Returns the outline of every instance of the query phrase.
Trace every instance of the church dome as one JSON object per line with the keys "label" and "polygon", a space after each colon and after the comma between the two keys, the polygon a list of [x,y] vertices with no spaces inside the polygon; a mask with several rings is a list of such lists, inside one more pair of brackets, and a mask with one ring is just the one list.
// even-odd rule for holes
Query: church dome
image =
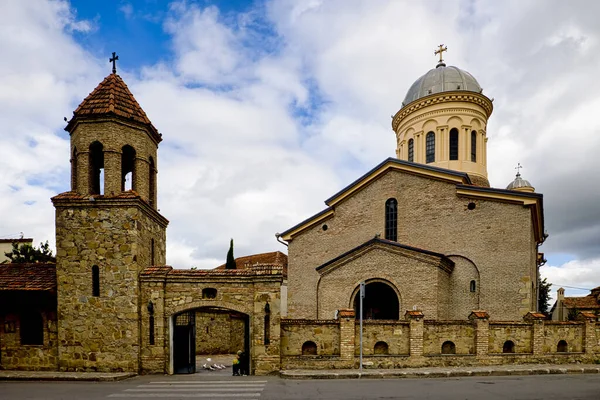
{"label": "church dome", "polygon": [[481,93],[482,89],[476,79],[468,72],[454,66],[446,66],[443,62],[439,62],[436,68],[432,69],[415,81],[409,89],[402,104],[404,106],[416,100],[432,94],[451,91],[467,91]]}
{"label": "church dome", "polygon": [[506,189],[508,190],[512,190],[528,192],[533,192],[535,191],[534,187],[530,184],[530,182],[524,179],[522,179],[520,173],[517,173],[516,178],[508,185]]}

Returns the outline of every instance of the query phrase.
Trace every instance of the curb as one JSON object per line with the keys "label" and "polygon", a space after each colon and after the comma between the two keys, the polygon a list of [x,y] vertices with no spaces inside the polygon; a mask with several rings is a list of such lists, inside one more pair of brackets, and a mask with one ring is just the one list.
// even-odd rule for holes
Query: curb
{"label": "curb", "polygon": [[337,372],[321,372],[321,373],[310,371],[303,372],[285,371],[280,371],[279,376],[283,379],[294,379],[298,380],[317,379],[392,379],[407,378],[411,379],[420,378],[440,378],[498,376],[518,376],[537,375],[560,374],[600,374],[600,367],[574,367],[570,368],[556,367],[540,367],[542,368],[518,369],[506,369],[502,370],[492,369],[462,370],[436,371],[405,371],[399,370],[364,372],[355,372],[350,370]]}
{"label": "curb", "polygon": [[65,373],[45,374],[41,374],[22,372],[0,372],[0,381],[76,381],[99,382],[111,382],[125,380],[137,376],[137,374],[133,373],[103,374],[90,375],[94,373]]}

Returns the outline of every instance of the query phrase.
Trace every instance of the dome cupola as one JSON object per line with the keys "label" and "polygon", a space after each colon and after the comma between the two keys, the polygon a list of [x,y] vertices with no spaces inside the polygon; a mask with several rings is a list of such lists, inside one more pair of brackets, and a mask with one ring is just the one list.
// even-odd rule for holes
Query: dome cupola
{"label": "dome cupola", "polygon": [[393,117],[392,126],[397,138],[396,156],[399,159],[467,173],[474,185],[489,187],[487,176],[486,128],[488,119],[493,111],[492,101],[484,95],[480,84],[470,73],[455,66],[446,66],[442,58],[443,53],[447,48],[442,45],[433,53],[440,56],[436,66],[415,81],[409,89],[399,111]]}
{"label": "dome cupola", "polygon": [[512,190],[524,192],[531,192],[529,193],[535,192],[535,188],[530,184],[530,182],[522,178],[519,170],[523,167],[519,163],[516,168],[518,172],[517,173],[515,179],[505,188],[508,190]]}

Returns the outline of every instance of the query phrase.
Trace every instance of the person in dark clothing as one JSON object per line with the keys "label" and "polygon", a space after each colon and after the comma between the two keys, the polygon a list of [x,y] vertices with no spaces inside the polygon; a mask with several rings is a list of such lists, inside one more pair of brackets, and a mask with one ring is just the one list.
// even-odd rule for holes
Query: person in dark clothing
{"label": "person in dark clothing", "polygon": [[244,352],[242,352],[239,357],[240,357],[240,374],[244,376],[250,375],[249,374],[249,362],[247,354]]}

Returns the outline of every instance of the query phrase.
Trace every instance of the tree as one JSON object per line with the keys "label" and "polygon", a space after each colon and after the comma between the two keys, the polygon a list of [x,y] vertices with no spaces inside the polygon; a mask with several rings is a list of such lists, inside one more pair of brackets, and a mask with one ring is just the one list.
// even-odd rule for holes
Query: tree
{"label": "tree", "polygon": [[549,308],[550,294],[552,283],[547,282],[547,278],[541,279],[538,278],[538,288],[539,292],[538,299],[538,308],[539,312],[546,314],[549,312]]}
{"label": "tree", "polygon": [[12,252],[5,252],[5,256],[9,258],[3,262],[6,263],[56,263],[56,258],[52,255],[52,251],[50,250],[48,240],[44,243],[40,243],[39,249],[27,243],[23,243],[20,247],[18,242],[12,242]]}
{"label": "tree", "polygon": [[228,269],[236,269],[236,264],[233,253],[233,239],[231,239],[230,242],[230,247],[228,251],[226,260],[226,264],[225,268]]}

